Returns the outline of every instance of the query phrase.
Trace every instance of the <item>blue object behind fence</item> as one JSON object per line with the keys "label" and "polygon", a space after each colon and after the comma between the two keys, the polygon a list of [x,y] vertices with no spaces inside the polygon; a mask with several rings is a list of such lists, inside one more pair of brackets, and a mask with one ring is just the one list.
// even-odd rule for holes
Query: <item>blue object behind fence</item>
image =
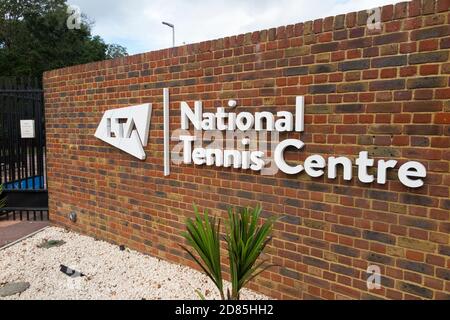
{"label": "blue object behind fence", "polygon": [[[43,177],[41,176],[35,176],[37,177],[33,177],[13,182],[5,183],[4,186],[4,190],[8,191],[17,190],[40,190],[44,189],[44,184]],[[33,183],[33,179],[34,181],[34,186]]]}

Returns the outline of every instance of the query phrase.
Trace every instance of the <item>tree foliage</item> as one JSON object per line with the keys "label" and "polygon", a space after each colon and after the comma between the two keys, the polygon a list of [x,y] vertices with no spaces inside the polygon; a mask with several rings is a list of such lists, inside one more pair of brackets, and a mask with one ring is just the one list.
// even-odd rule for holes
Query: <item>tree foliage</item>
{"label": "tree foliage", "polygon": [[106,55],[110,58],[112,59],[121,57],[126,56],[128,55],[127,50],[126,48],[120,45],[116,44],[108,44],[107,47]]}
{"label": "tree foliage", "polygon": [[42,72],[58,68],[119,57],[127,55],[126,49],[118,45],[110,45],[105,43],[101,37],[92,35],[91,30],[92,25],[86,16],[83,16],[80,28],[71,30],[67,27],[68,11],[66,0],[1,0],[0,5],[0,76],[26,76],[41,77]]}

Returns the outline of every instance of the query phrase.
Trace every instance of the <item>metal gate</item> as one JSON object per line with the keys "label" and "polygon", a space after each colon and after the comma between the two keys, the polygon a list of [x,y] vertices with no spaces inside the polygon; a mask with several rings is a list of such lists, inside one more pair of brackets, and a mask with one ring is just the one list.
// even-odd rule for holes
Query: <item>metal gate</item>
{"label": "metal gate", "polygon": [[9,219],[48,220],[48,199],[46,175],[44,110],[43,91],[38,81],[34,79],[14,78],[6,78],[0,77],[0,182],[3,186],[4,191],[1,197],[6,196],[6,206],[0,209],[0,215]]}

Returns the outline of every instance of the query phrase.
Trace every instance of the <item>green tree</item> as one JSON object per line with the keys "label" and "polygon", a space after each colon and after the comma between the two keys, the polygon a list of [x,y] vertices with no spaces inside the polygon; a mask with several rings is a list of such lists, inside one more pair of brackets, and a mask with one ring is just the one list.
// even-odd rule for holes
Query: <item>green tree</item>
{"label": "green tree", "polygon": [[128,55],[127,50],[126,48],[120,45],[116,44],[109,44],[108,46],[107,44],[107,49],[106,54],[109,59],[112,59],[121,57],[126,56]]}
{"label": "green tree", "polygon": [[87,17],[83,16],[80,28],[71,30],[67,27],[68,11],[66,0],[1,0],[0,5],[0,76],[27,76],[40,77],[44,71],[74,65],[114,58],[127,55],[126,49],[118,45],[108,45],[98,36],[93,36],[91,32],[92,26]]}

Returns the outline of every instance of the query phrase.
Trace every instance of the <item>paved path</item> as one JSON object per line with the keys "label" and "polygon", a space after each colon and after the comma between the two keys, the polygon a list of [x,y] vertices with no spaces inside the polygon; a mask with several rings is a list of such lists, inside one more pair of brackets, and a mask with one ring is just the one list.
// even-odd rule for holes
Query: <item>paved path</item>
{"label": "paved path", "polygon": [[48,221],[41,222],[41,221],[32,222],[30,221],[0,221],[0,248],[33,233],[49,225]]}

